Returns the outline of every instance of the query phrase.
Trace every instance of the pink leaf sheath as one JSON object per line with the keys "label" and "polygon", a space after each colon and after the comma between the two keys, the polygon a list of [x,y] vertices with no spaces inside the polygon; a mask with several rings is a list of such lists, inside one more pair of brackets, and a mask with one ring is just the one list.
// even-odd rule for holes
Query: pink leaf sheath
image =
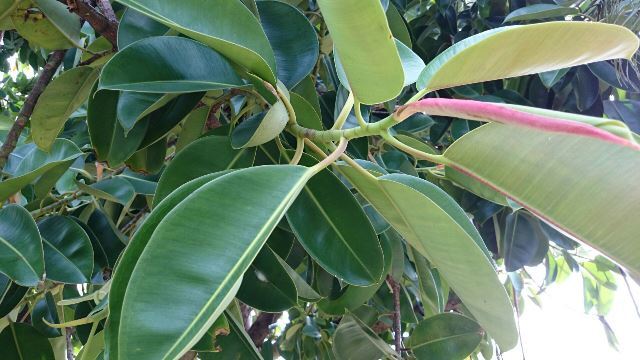
{"label": "pink leaf sheath", "polygon": [[440,98],[431,98],[421,100],[399,108],[394,115],[395,119],[399,122],[416,113],[420,112],[430,115],[454,117],[487,122],[497,122],[512,125],[523,126],[545,131],[571,134],[589,137],[616,144],[640,150],[640,145],[591,125],[575,121],[552,118],[511,109],[498,104],[478,101]]}

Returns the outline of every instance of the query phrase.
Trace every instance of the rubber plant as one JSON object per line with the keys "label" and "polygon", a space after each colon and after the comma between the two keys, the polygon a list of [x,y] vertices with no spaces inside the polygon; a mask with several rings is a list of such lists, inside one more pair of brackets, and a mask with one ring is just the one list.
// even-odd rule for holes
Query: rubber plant
{"label": "rubber plant", "polygon": [[[8,359],[133,359],[296,358],[347,359],[400,358],[437,359],[490,358],[516,347],[524,266],[546,264],[548,285],[562,273],[560,262],[585,276],[585,305],[606,316],[618,274],[640,280],[640,224],[632,218],[640,212],[640,147],[621,99],[634,99],[633,81],[617,76],[616,68],[632,69],[640,39],[631,29],[599,20],[590,7],[536,6],[508,9],[506,1],[476,3],[361,0],[276,1],[220,0],[12,1],[0,1],[0,22],[8,48],[40,72],[25,90],[2,99],[3,116],[17,118],[2,129],[0,201],[0,345]],[[569,252],[582,245],[597,250],[598,257],[578,264]],[[620,116],[606,116],[596,106],[609,98]],[[289,322],[276,322],[286,310]]]}

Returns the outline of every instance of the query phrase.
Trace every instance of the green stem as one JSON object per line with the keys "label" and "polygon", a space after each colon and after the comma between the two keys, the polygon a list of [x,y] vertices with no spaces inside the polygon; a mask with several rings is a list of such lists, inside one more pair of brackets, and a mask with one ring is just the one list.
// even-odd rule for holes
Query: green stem
{"label": "green stem", "polygon": [[360,127],[364,128],[367,126],[367,122],[364,119],[362,115],[361,104],[360,102],[356,100],[354,105],[355,113],[356,118],[360,126]]}
{"label": "green stem", "polygon": [[297,120],[295,112],[288,98],[284,92],[278,87],[276,85],[276,91],[280,100],[282,101],[286,108],[289,115],[288,125],[289,124],[297,124]]}
{"label": "green stem", "polygon": [[297,125],[289,125],[288,129],[297,137],[302,137],[321,142],[326,143],[339,141],[342,138],[349,140],[356,138],[379,135],[398,123],[390,116],[382,120],[374,123],[368,123],[363,127],[356,127],[342,130],[338,129],[334,129],[323,131],[307,128]]}
{"label": "green stem", "polygon": [[299,162],[302,156],[305,142],[304,143],[304,138],[300,137],[296,137],[296,149],[293,157],[290,162],[291,165],[297,165]]}
{"label": "green stem", "polygon": [[429,154],[413,148],[407,145],[396,139],[387,131],[380,134],[385,141],[391,145],[409,154],[417,159],[430,161],[430,162],[442,164],[446,165],[450,162],[442,155],[437,155]]}
{"label": "green stem", "polygon": [[331,130],[339,130],[343,127],[354,104],[354,98],[353,93],[350,93],[342,109]]}
{"label": "green stem", "polygon": [[335,150],[324,159],[312,167],[311,168],[313,174],[316,174],[330,165],[339,158],[343,155],[347,147],[348,143],[347,139],[341,137],[339,144]]}

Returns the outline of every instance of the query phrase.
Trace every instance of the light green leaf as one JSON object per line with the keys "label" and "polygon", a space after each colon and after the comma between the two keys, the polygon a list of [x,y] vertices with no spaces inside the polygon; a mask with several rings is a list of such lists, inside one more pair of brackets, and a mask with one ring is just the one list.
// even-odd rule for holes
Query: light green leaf
{"label": "light green leaf", "polygon": [[36,6],[43,12],[46,17],[71,44],[76,47],[82,48],[83,44],[81,40],[81,30],[82,20],[77,14],[70,12],[65,4],[55,0],[33,0]]}
{"label": "light green leaf", "polygon": [[408,47],[398,39],[395,39],[395,41],[402,64],[403,69],[404,73],[404,87],[415,83],[426,66],[423,60]]}
{"label": "light green leaf", "polygon": [[44,269],[43,246],[38,229],[30,214],[22,207],[15,205],[8,205],[0,210],[0,272],[4,274],[19,285],[28,286],[36,286],[43,277],[44,273]]}
{"label": "light green leaf", "polygon": [[[141,40],[120,51],[104,65],[100,78],[99,89],[103,89],[160,93],[180,93],[204,91],[242,86],[242,82],[226,59],[215,51],[196,41],[190,39],[178,37],[154,37]],[[174,66],[177,62],[181,66]]]}
{"label": "light green leaf", "polygon": [[380,338],[358,318],[352,314],[347,314],[342,319],[333,336],[333,351],[337,359],[363,360],[380,359],[398,359],[399,357],[389,345],[385,341]]}
{"label": "light green leaf", "polygon": [[[134,267],[123,298],[118,340],[119,355],[141,359],[170,359],[178,357],[190,348],[210,326],[232,299],[242,274],[246,271],[268,237],[311,175],[311,170],[300,166],[278,165],[238,170],[218,178],[197,189],[175,207],[160,221]],[[159,289],[156,285],[160,281],[171,289],[170,293]],[[213,259],[217,259],[215,268],[207,266]],[[126,253],[121,262],[128,262]],[[174,246],[178,238],[181,246]],[[140,324],[150,324],[146,328]]]}
{"label": "light green leaf", "polygon": [[408,345],[412,350],[415,356],[420,359],[435,359],[462,360],[467,358],[476,348],[479,344],[482,338],[482,330],[476,322],[462,315],[455,313],[442,313],[426,319],[418,324],[414,330],[409,340]]}
{"label": "light green leaf", "polygon": [[205,129],[206,124],[211,110],[211,106],[201,106],[192,111],[184,120],[176,146],[176,153],[178,153],[184,149],[188,145],[198,139]]}
{"label": "light green leaf", "polygon": [[[511,305],[505,290],[498,278],[482,239],[473,225],[462,209],[440,188],[422,179],[406,175],[396,174],[385,175],[377,179],[372,176],[366,176],[349,167],[341,166],[341,170],[358,190],[399,233],[406,239],[409,244],[429,260],[439,271],[467,307],[504,351],[511,348],[517,344],[517,333]],[[486,304],[493,304],[489,308]]]}
{"label": "light green leaf", "polygon": [[[273,52],[264,32],[255,16],[240,1],[218,0],[186,0],[178,2],[149,0],[118,0],[121,4],[138,11],[167,26],[211,47],[232,61],[246,68],[263,79],[275,85],[276,81],[275,71],[276,63]],[[215,11],[204,11],[204,9],[215,9]]]}
{"label": "light green leaf", "polygon": [[506,16],[504,23],[529,20],[537,20],[578,14],[580,10],[578,8],[561,6],[554,4],[536,4],[519,8],[513,11]]}
{"label": "light green leaf", "polygon": [[[640,155],[637,149],[589,137],[565,133],[552,132],[518,126],[490,123],[471,132],[452,145],[444,154],[456,169],[469,175],[514,200],[538,216],[601,252],[628,269],[631,274],[640,275],[640,243],[628,240],[640,232],[640,223],[628,220],[628,216],[640,212],[640,199],[635,191],[630,191],[640,179]],[[497,158],[494,154],[509,154]],[[606,208],[606,212],[593,210]],[[545,191],[531,191],[534,189],[545,189]]]}
{"label": "light green leaf", "polygon": [[44,248],[44,253],[46,273],[47,279],[58,282],[73,284],[81,284],[89,282],[93,271],[94,261],[93,263],[94,256],[92,244],[86,232],[74,221],[69,218],[62,216],[51,216],[44,219],[38,223],[38,228],[41,234]]}
{"label": "light green leaf", "polygon": [[191,180],[195,179],[201,176],[225,170],[249,167],[253,164],[256,148],[248,148],[236,150],[232,148],[228,137],[216,136],[207,136],[190,144],[171,161],[163,173],[158,183],[158,186],[154,200],[154,205],[158,204],[177,188]]}
{"label": "light green leaf", "polygon": [[55,78],[45,89],[38,101],[30,120],[31,124],[31,134],[35,143],[42,149],[48,151],[51,147],[55,139],[63,128],[65,123],[72,113],[78,109],[87,99],[95,82],[98,78],[99,72],[92,68],[87,66],[81,66],[62,73],[59,77]]}
{"label": "light green leaf", "polygon": [[319,0],[318,2],[346,75],[350,87],[356,99],[365,104],[376,104],[395,98],[403,88],[404,78],[402,64],[382,6],[379,0],[345,0],[341,1],[325,0]]}
{"label": "light green leaf", "polygon": [[[24,149],[29,151],[19,157],[11,156],[4,170],[9,173],[12,177],[0,182],[0,202],[5,200],[45,174],[61,166],[70,166],[75,159],[82,155],[82,153],[75,144],[68,140],[64,139],[57,139],[52,146],[50,152],[46,153],[38,149],[32,144],[24,145]],[[20,151],[19,147],[14,154]]]}
{"label": "light green leaf", "polygon": [[587,63],[617,58],[630,58],[638,48],[640,41],[637,36],[625,28],[610,24],[591,22],[549,22],[539,24],[502,27],[483,32],[460,41],[443,52],[430,62],[420,76],[417,83],[419,89],[429,91],[469,84],[549,71]]}
{"label": "light green leaf", "polygon": [[231,137],[231,141],[233,148],[237,149],[242,148],[258,146],[272,140],[284,130],[289,119],[289,114],[283,102],[279,100],[267,111],[255,115],[245,120],[233,130]]}
{"label": "light green leaf", "polygon": [[[11,15],[15,12],[19,5],[22,0],[0,0],[0,27],[6,23],[11,24],[11,18],[10,20]],[[8,29],[2,28],[1,30],[10,30]]]}

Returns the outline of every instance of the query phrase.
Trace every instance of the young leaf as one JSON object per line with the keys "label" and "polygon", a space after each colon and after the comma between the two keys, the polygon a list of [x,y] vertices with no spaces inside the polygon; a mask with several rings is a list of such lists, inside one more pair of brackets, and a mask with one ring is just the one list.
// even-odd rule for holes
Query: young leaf
{"label": "young leaf", "polygon": [[365,104],[377,104],[395,98],[403,88],[404,78],[402,64],[382,6],[379,0],[346,0],[342,1],[320,0],[318,2],[343,67],[350,87],[356,99]]}
{"label": "young leaf", "polygon": [[554,70],[587,63],[617,58],[630,58],[637,51],[640,41],[637,36],[627,29],[620,26],[594,22],[551,22],[540,24],[502,27],[483,32],[460,41],[440,54],[427,65],[417,82],[418,89],[431,91],[463,85]]}
{"label": "young leaf", "polygon": [[44,273],[44,269],[43,246],[38,229],[30,214],[22,207],[15,205],[10,205],[0,209],[0,272],[3,273],[16,283],[23,286],[36,286],[43,277]]}
{"label": "young leaf", "polygon": [[231,141],[233,148],[237,149],[261,145],[273,139],[283,131],[289,119],[288,111],[282,101],[278,101],[267,111],[255,115],[245,120],[233,130],[231,137]]}
{"label": "young leaf", "polygon": [[[215,51],[196,41],[190,39],[178,37],[154,37],[141,40],[120,51],[107,62],[102,71],[99,84],[99,89],[119,90],[158,93],[185,93],[237,87],[244,85],[227,60]],[[181,66],[173,66],[178,62]]]}
{"label": "young leaf", "polygon": [[[154,0],[118,0],[121,4],[138,11],[163,24],[211,47],[232,61],[246,68],[253,73],[272,84],[276,83],[275,69],[276,63],[274,55],[268,40],[256,17],[239,1],[219,0],[186,0],[179,2],[161,2]],[[215,11],[203,11],[206,9],[215,9]]]}

